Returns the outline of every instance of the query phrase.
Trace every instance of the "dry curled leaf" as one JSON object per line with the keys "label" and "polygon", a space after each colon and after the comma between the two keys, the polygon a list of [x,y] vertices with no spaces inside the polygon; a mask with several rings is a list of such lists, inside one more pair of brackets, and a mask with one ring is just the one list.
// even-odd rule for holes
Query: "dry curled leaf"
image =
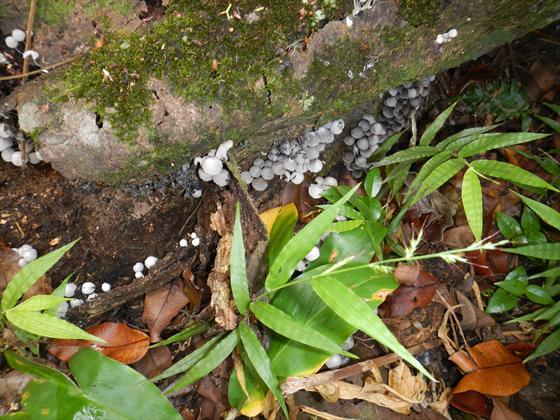
{"label": "dry curled leaf", "polygon": [[172,354],[167,346],[160,347],[151,349],[146,353],[144,357],[134,364],[134,367],[141,373],[148,378],[152,378],[167,369],[172,365]]}
{"label": "dry curled leaf", "polygon": [[106,344],[95,343],[88,340],[74,340],[58,339],[52,340],[47,349],[48,353],[63,361],[67,362],[81,347],[90,347],[104,354],[109,357],[126,364],[131,364],[141,359],[147,353],[149,344],[149,339],[148,335],[141,331],[129,327],[123,323],[106,322],[91,327],[86,330],[89,333],[105,340]]}
{"label": "dry curled leaf", "polygon": [[494,326],[496,323],[494,319],[489,315],[480,310],[477,306],[472,304],[468,298],[460,292],[456,291],[458,301],[461,305],[461,310],[462,318],[460,325],[463,330],[468,331],[479,328]]}
{"label": "dry curled leaf", "polygon": [[188,302],[189,304],[189,299],[183,289],[183,285],[181,280],[174,280],[161,288],[152,292],[146,294],[144,300],[144,308],[142,318],[147,324],[150,332],[150,338],[151,342],[156,342],[161,340],[161,332],[168,326],[171,321]]}
{"label": "dry curled leaf", "polygon": [[404,317],[408,315],[417,308],[423,308],[431,302],[439,286],[438,279],[431,273],[424,271],[419,271],[418,275],[413,284],[409,286],[401,284],[395,292],[389,296],[387,300],[382,305],[381,309],[386,313],[388,312],[390,317]]}

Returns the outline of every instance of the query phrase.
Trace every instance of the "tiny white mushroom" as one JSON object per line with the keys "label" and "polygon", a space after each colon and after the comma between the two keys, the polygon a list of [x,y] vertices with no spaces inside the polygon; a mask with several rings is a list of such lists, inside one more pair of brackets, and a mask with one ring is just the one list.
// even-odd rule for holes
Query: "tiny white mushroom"
{"label": "tiny white mushroom", "polygon": [[202,195],[202,190],[198,189],[197,189],[192,193],[192,197],[195,198],[200,198]]}
{"label": "tiny white mushroom", "polygon": [[64,293],[64,297],[72,297],[74,296],[77,289],[77,285],[74,283],[67,283],[65,287]]}
{"label": "tiny white mushroom", "polygon": [[363,120],[364,119],[370,123],[370,125],[374,124],[375,122],[375,118],[370,114],[364,114],[363,116]]}
{"label": "tiny white mushroom", "polygon": [[73,299],[69,302],[70,306],[70,307],[74,308],[83,304],[84,302],[84,300],[80,299]]}
{"label": "tiny white mushroom", "polygon": [[297,167],[297,164],[295,160],[290,158],[284,161],[284,168],[289,171],[295,171]]}
{"label": "tiny white mushroom", "polygon": [[22,258],[18,260],[18,265],[21,267],[25,267],[23,266],[27,265],[27,260],[26,262],[24,258]]}
{"label": "tiny white mushroom", "polygon": [[26,37],[26,33],[22,30],[18,29],[14,29],[11,34],[12,38],[19,42],[20,42],[24,41]]}
{"label": "tiny white mushroom", "polygon": [[261,173],[261,167],[258,166],[254,164],[254,165],[250,167],[249,171],[250,175],[254,178],[256,178],[260,177]]}
{"label": "tiny white mushroom", "polygon": [[135,278],[137,279],[145,277],[143,276],[145,275],[141,272],[135,272]]}
{"label": "tiny white mushroom", "polygon": [[442,44],[444,41],[443,36],[442,34],[438,34],[435,41],[436,44]]}
{"label": "tiny white mushroom", "polygon": [[17,152],[14,152],[11,157],[11,161],[13,165],[18,166],[18,167],[23,165],[23,162],[21,154],[18,150]]}
{"label": "tiny white mushroom", "polygon": [[187,247],[188,245],[188,241],[185,239],[181,239],[179,242],[179,246],[182,247]]}
{"label": "tiny white mushroom", "polygon": [[103,282],[101,288],[103,292],[107,292],[111,290],[111,284],[105,282],[104,284]]}
{"label": "tiny white mushroom", "polygon": [[326,361],[325,364],[328,369],[336,369],[342,366],[342,356],[339,354],[335,354]]}
{"label": "tiny white mushroom", "polygon": [[30,262],[36,259],[37,259],[37,252],[34,248],[23,251],[21,255],[23,259],[27,262]]}
{"label": "tiny white mushroom", "polygon": [[192,232],[190,235],[191,239],[197,238],[197,236],[196,232]]}
{"label": "tiny white mushroom", "polygon": [[354,137],[350,136],[346,136],[343,140],[344,144],[349,145],[347,146],[352,146],[355,142],[355,141]]}
{"label": "tiny white mushroom", "polygon": [[352,349],[354,347],[354,343],[355,344],[352,336],[350,336],[341,346],[341,347],[344,351],[348,351]]}
{"label": "tiny white mushroom", "polygon": [[199,176],[202,180],[207,182],[212,180],[212,176],[207,173],[201,168],[198,169],[198,174]]}
{"label": "tiny white mushroom", "polygon": [[213,182],[219,186],[221,187],[225,187],[229,182],[229,172],[224,167],[220,172],[212,177]]}
{"label": "tiny white mushroom", "polygon": [[227,153],[233,146],[233,140],[229,140],[219,145],[216,152],[216,157],[224,161],[228,159]]}
{"label": "tiny white mushroom", "polygon": [[134,272],[142,272],[144,269],[144,264],[142,262],[138,262],[134,264],[133,269]]}
{"label": "tiny white mushroom", "polygon": [[37,51],[31,50],[26,50],[22,55],[23,58],[31,57],[32,60],[35,61],[39,58],[39,54]]}
{"label": "tiny white mushroom", "polygon": [[330,129],[333,134],[337,135],[341,134],[344,129],[345,125],[345,124],[343,119],[339,119],[332,122],[331,127]]}
{"label": "tiny white mushroom", "polygon": [[309,168],[310,172],[315,173],[317,173],[321,171],[323,167],[323,163],[318,159],[315,159],[309,162]]}
{"label": "tiny white mushroom", "polygon": [[0,137],[0,152],[7,149],[12,147],[12,140],[8,138],[6,138]]}
{"label": "tiny white mushroom", "polygon": [[260,158],[258,158],[254,160],[253,165],[258,167],[261,168],[263,167],[265,162],[264,159]]}
{"label": "tiny white mushroom", "polygon": [[253,180],[251,184],[253,188],[257,191],[264,191],[268,186],[268,185],[267,181],[262,178],[258,177]]}
{"label": "tiny white mushroom", "polygon": [[37,164],[42,161],[39,159],[36,152],[33,152],[28,155],[29,162],[32,164]]}
{"label": "tiny white mushroom", "polygon": [[200,238],[196,237],[191,241],[191,242],[194,247],[195,247],[199,246],[200,242]]}
{"label": "tiny white mushroom", "polygon": [[306,259],[311,262],[314,261],[319,258],[320,254],[320,251],[319,247],[316,246],[311,249],[311,251],[306,255],[305,259]]}
{"label": "tiny white mushroom", "polygon": [[240,174],[242,178],[247,184],[248,184],[252,182],[253,178],[249,171],[244,171]]}
{"label": "tiny white mushroom", "polygon": [[11,36],[7,36],[5,39],[5,43],[8,47],[13,49],[17,48],[18,44],[18,41],[16,40]]}
{"label": "tiny white mushroom", "polygon": [[359,127],[354,127],[351,131],[351,136],[356,139],[358,139],[364,136],[364,133],[362,129],[358,126]]}
{"label": "tiny white mushroom", "polygon": [[297,271],[302,272],[306,269],[306,262],[303,260],[297,264],[296,269]]}
{"label": "tiny white mushroom", "polygon": [[[284,172],[284,166],[283,162],[279,161],[277,161],[273,163],[272,168],[274,174],[278,176],[282,175]],[[250,183],[250,180],[249,182],[246,183]]]}
{"label": "tiny white mushroom", "polygon": [[66,315],[70,306],[68,302],[65,301],[61,303],[58,309],[57,316],[59,318],[64,318]]}
{"label": "tiny white mushroom", "polygon": [[86,282],[82,284],[81,290],[82,294],[87,295],[93,293],[96,287],[94,283],[90,282]]}
{"label": "tiny white mushroom", "polygon": [[271,167],[264,167],[261,171],[261,177],[266,180],[271,180],[273,177],[274,179],[274,173]]}
{"label": "tiny white mushroom", "polygon": [[450,29],[447,34],[450,38],[454,38],[457,37],[458,33],[457,29],[453,28],[454,29]]}
{"label": "tiny white mushroom", "polygon": [[301,173],[296,172],[291,175],[290,181],[294,184],[298,185],[302,183],[304,179],[304,175]]}
{"label": "tiny white mushroom", "polygon": [[145,259],[144,264],[147,269],[153,268],[152,267],[157,263],[158,259],[157,257],[153,256],[149,256]]}
{"label": "tiny white mushroom", "polygon": [[216,157],[208,156],[207,156],[202,160],[201,165],[201,167],[205,173],[206,173],[213,176],[218,174],[222,171],[223,165],[222,161]]}
{"label": "tiny white mushroom", "polygon": [[321,195],[323,191],[323,189],[320,185],[316,184],[311,184],[308,189],[308,192],[311,197],[315,199],[317,199],[321,198]]}
{"label": "tiny white mushroom", "polygon": [[329,187],[336,186],[338,185],[338,181],[334,177],[330,176],[326,176],[324,180],[324,185]]}

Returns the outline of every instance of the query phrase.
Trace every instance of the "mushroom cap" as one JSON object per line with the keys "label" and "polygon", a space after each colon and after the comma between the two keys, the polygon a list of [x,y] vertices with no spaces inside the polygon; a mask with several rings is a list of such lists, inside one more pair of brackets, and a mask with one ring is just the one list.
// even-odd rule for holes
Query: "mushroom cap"
{"label": "mushroom cap", "polygon": [[297,167],[297,164],[295,160],[291,158],[287,158],[289,159],[284,160],[284,168],[289,171],[295,171]]}
{"label": "mushroom cap", "polygon": [[253,162],[253,165],[258,167],[261,168],[263,167],[265,162],[264,159],[260,158],[256,158]]}
{"label": "mushroom cap", "polygon": [[41,160],[37,155],[37,153],[33,152],[28,155],[28,159],[31,164],[37,164],[42,161]]}
{"label": "mushroom cap", "polygon": [[18,41],[16,40],[11,36],[7,36],[5,39],[5,43],[8,47],[13,49],[18,47]]}
{"label": "mushroom cap", "polygon": [[145,259],[144,264],[147,269],[153,268],[152,267],[157,263],[158,259],[158,258],[154,256],[149,256]]}
{"label": "mushroom cap", "polygon": [[20,152],[18,150],[11,155],[11,161],[13,165],[18,166],[18,167],[23,165],[23,160]]}
{"label": "mushroom cap", "polygon": [[249,171],[244,171],[240,174],[242,178],[247,184],[249,184],[252,182],[253,178]]}
{"label": "mushroom cap", "polygon": [[396,106],[398,101],[397,100],[394,96],[390,96],[389,98],[388,96],[384,102],[385,104],[386,105],[390,107],[394,107]]}
{"label": "mushroom cap", "polygon": [[220,173],[223,167],[223,164],[221,160],[216,157],[212,156],[207,156],[202,160],[201,165],[201,167],[207,174],[212,176],[216,175]]}
{"label": "mushroom cap", "polygon": [[268,186],[268,182],[262,178],[258,177],[254,179],[251,184],[253,188],[257,191],[264,191]]}
{"label": "mushroom cap", "polygon": [[212,176],[207,173],[201,168],[198,169],[198,174],[199,176],[202,180],[207,182],[212,180]]}
{"label": "mushroom cap", "polygon": [[409,99],[413,99],[417,97],[418,96],[418,92],[417,89],[413,88],[410,88],[408,91],[408,97]]}
{"label": "mushroom cap", "polygon": [[436,38],[435,43],[440,44],[442,44],[444,41],[443,36],[442,34],[438,34]]}
{"label": "mushroom cap", "polygon": [[142,272],[144,269],[144,264],[142,262],[138,262],[134,264],[133,269],[134,272]]}
{"label": "mushroom cap", "polygon": [[358,156],[355,160],[356,165],[361,168],[367,168],[368,166],[367,159],[362,156]]}
{"label": "mushroom cap", "polygon": [[17,41],[20,42],[24,41],[26,37],[26,33],[22,30],[18,29],[14,29],[12,32],[11,36]]}
{"label": "mushroom cap", "polygon": [[304,179],[304,175],[301,173],[296,172],[291,175],[290,180],[292,183],[298,185],[302,183]]}
{"label": "mushroom cap", "polygon": [[34,248],[23,251],[21,255],[23,259],[27,262],[30,262],[36,259],[37,259],[37,252]]}
{"label": "mushroom cap", "polygon": [[254,165],[250,167],[249,172],[252,177],[255,178],[259,177],[261,174],[261,167],[258,166],[253,164]]}
{"label": "mushroom cap", "polygon": [[319,158],[320,154],[320,152],[318,148],[315,147],[313,148],[308,149],[307,154],[308,158],[311,160]]}
{"label": "mushroom cap", "polygon": [[311,184],[308,188],[308,192],[311,197],[315,199],[317,199],[321,198],[321,195],[323,191],[323,187],[318,184]]}
{"label": "mushroom cap", "polygon": [[339,185],[337,179],[331,176],[328,176],[324,178],[324,185],[330,187]]}
{"label": "mushroom cap", "polygon": [[351,131],[351,133],[350,133],[353,138],[358,139],[364,136],[364,133],[362,129],[358,126],[359,127],[354,127]]}
{"label": "mushroom cap", "polygon": [[88,295],[94,292],[95,288],[96,287],[94,283],[90,282],[84,282],[81,287],[82,294],[87,295]]}
{"label": "mushroom cap", "polygon": [[214,183],[221,187],[225,187],[229,182],[229,172],[224,167],[220,172],[219,174],[213,176],[212,179]]}
{"label": "mushroom cap", "polygon": [[309,162],[309,171],[313,173],[317,173],[321,171],[323,167],[323,163],[318,159],[313,159],[313,160]]}
{"label": "mushroom cap", "polygon": [[394,112],[392,108],[387,107],[383,107],[382,111],[384,116],[387,118],[392,118],[394,116]]}
{"label": "mushroom cap", "polygon": [[325,366],[329,369],[336,369],[343,365],[343,358],[340,354],[336,354],[332,356],[325,362]]}
{"label": "mushroom cap", "polygon": [[271,180],[273,177],[274,179],[274,173],[271,167],[264,167],[261,171],[261,177],[266,180]]}
{"label": "mushroom cap", "polygon": [[141,272],[135,272],[135,278],[137,279],[145,277],[143,276],[145,275]]}
{"label": "mushroom cap", "polygon": [[370,114],[364,114],[363,117],[363,119],[369,122],[370,124],[371,125],[375,123],[375,118]]}
{"label": "mushroom cap", "polygon": [[321,142],[321,138],[317,132],[312,131],[305,134],[305,141],[308,146],[311,147],[315,147]]}
{"label": "mushroom cap", "polygon": [[454,38],[457,37],[458,33],[457,29],[453,28],[454,29],[450,29],[447,34],[450,38]]}
{"label": "mushroom cap", "polygon": [[398,88],[390,88],[389,91],[388,91],[391,96],[397,96],[399,92]]}
{"label": "mushroom cap", "polygon": [[360,150],[364,150],[368,149],[370,145],[369,142],[368,138],[363,137],[356,142],[356,144]]}
{"label": "mushroom cap", "polygon": [[74,283],[67,283],[64,290],[64,297],[72,297],[74,296],[77,289],[77,285]]}
{"label": "mushroom cap", "polygon": [[228,159],[227,153],[233,146],[233,141],[231,140],[227,140],[229,141],[224,142],[218,146],[215,156],[220,159],[224,161]]}
{"label": "mushroom cap", "polygon": [[0,152],[9,148],[11,148],[12,144],[13,144],[11,139],[10,138],[6,138],[0,137]]}
{"label": "mushroom cap", "polygon": [[107,283],[102,283],[102,284],[101,288],[103,292],[107,292],[111,290],[111,284]]}
{"label": "mushroom cap", "polygon": [[367,120],[363,119],[359,121],[358,126],[365,132],[369,130],[371,124],[367,121]]}
{"label": "mushroom cap", "polygon": [[319,258],[320,254],[320,250],[319,247],[316,246],[312,248],[306,256],[305,259],[306,259],[311,262],[314,261]]}
{"label": "mushroom cap", "polygon": [[336,135],[341,134],[344,129],[345,125],[345,124],[343,119],[340,119],[333,121],[330,128],[331,132]]}
{"label": "mushroom cap", "polygon": [[281,161],[276,161],[278,162],[274,162],[272,166],[273,173],[278,176],[279,176],[283,174],[285,170],[284,167],[284,163]]}
{"label": "mushroom cap", "polygon": [[354,137],[350,136],[346,136],[343,140],[344,144],[349,145],[347,146],[352,146],[355,142],[355,141]]}
{"label": "mushroom cap", "polygon": [[342,157],[342,158],[345,163],[351,163],[354,159],[355,156],[354,155],[352,152],[345,152]]}
{"label": "mushroom cap", "polygon": [[196,237],[197,238],[194,238],[191,242],[193,246],[197,247],[200,243],[200,238]]}

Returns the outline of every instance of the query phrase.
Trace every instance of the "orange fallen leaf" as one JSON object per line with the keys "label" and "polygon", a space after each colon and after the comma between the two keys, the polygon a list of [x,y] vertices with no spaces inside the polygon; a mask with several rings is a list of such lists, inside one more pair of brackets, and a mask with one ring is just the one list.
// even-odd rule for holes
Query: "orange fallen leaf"
{"label": "orange fallen leaf", "polygon": [[121,362],[125,364],[131,364],[141,359],[147,353],[149,344],[149,339],[148,335],[141,331],[129,327],[123,323],[106,322],[91,327],[86,330],[89,333],[105,340],[107,344],[95,343],[88,340],[74,340],[58,339],[52,340],[47,349],[48,353],[63,361],[67,362],[81,347],[90,347],[100,352],[113,359]]}

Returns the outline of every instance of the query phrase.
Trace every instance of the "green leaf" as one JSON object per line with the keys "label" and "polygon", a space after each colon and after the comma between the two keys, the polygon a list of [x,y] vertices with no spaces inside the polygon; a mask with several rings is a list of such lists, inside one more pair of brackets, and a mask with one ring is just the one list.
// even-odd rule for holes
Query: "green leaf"
{"label": "green leaf", "polygon": [[165,346],[177,342],[181,341],[185,341],[189,338],[199,334],[205,331],[209,328],[210,324],[206,322],[201,322],[193,324],[187,327],[181,331],[168,338],[164,340],[151,345],[149,348],[155,348]]}
{"label": "green leaf", "polygon": [[529,285],[525,292],[526,297],[530,300],[536,303],[544,305],[551,305],[555,303],[549,293],[542,287],[535,285]]}
{"label": "green leaf", "polygon": [[408,362],[429,378],[433,379],[429,372],[411,355],[405,347],[401,345],[398,341],[377,315],[373,312],[362,298],[349,288],[338,280],[330,277],[312,279],[312,287],[315,292],[337,315],[356,328],[364,332]]}
{"label": "green leaf", "polygon": [[549,103],[546,103],[544,104],[558,115],[560,115],[560,105],[553,104]]}
{"label": "green leaf", "polygon": [[464,167],[465,163],[464,159],[451,159],[440,165],[427,176],[412,200],[411,205],[417,202],[424,197],[436,190],[454,176]]}
{"label": "green leaf", "polygon": [[341,233],[349,231],[351,231],[358,228],[362,225],[364,224],[364,220],[346,220],[348,221],[344,221],[333,223],[331,224],[328,230],[328,232],[337,233]]}
{"label": "green leaf", "polygon": [[152,379],[152,381],[156,382],[161,380],[187,371],[190,369],[206,356],[209,351],[219,342],[223,335],[219,335],[209,340],[200,347],[192,352]]}
{"label": "green leaf", "polygon": [[169,393],[175,392],[181,389],[205,376],[212,371],[224,361],[233,351],[238,341],[238,336],[237,331],[233,331],[218,343],[184,375],[171,386],[172,387],[166,391]]}
{"label": "green leaf", "polygon": [[558,243],[554,243],[540,244],[530,245],[514,248],[501,249],[504,251],[511,253],[523,255],[529,257],[538,258],[546,260],[560,260],[560,242]]}
{"label": "green leaf", "polygon": [[498,288],[494,293],[489,302],[485,311],[490,314],[504,312],[512,309],[517,307],[518,302],[519,298],[511,294],[502,288]]}
{"label": "green leaf", "polygon": [[245,251],[243,236],[240,218],[240,207],[238,202],[236,208],[235,219],[230,257],[230,278],[232,294],[237,308],[240,314],[246,314],[250,300],[249,293],[247,275],[246,270]]}
{"label": "green leaf", "polygon": [[524,208],[521,220],[521,227],[525,233],[540,233],[541,226],[540,225],[539,219],[534,212],[527,207]]}
{"label": "green leaf", "polygon": [[420,146],[428,146],[432,141],[450,115],[453,111],[458,102],[457,101],[450,106],[440,114],[438,116],[427,128],[423,134],[419,142]]}
{"label": "green leaf", "polygon": [[8,284],[2,296],[1,304],[1,308],[5,311],[14,307],[23,294],[41,278],[51,267],[55,265],[58,261],[67,251],[73,247],[78,240],[72,242],[37,259],[24,266],[11,280]]}
{"label": "green leaf", "polygon": [[369,161],[376,161],[380,160],[385,157],[386,153],[398,142],[404,131],[402,131],[392,135],[388,138],[383,141],[378,149],[374,153],[370,158]]}
{"label": "green leaf", "polygon": [[364,182],[364,188],[366,192],[369,197],[376,197],[380,190],[382,185],[382,179],[381,174],[379,168],[372,168],[368,173]]}
{"label": "green leaf", "polygon": [[542,121],[558,133],[560,133],[560,122],[545,116],[541,116],[537,115],[536,117]]}
{"label": "green leaf", "polygon": [[533,353],[527,357],[524,361],[525,362],[538,358],[555,351],[560,348],[560,328],[558,328],[544,339]]}
{"label": "green leaf", "polygon": [[535,133],[521,132],[519,133],[489,133],[480,135],[480,137],[460,149],[459,154],[460,159],[483,153],[490,150],[529,142],[549,136],[551,134],[541,134]]}
{"label": "green leaf", "polygon": [[481,241],[483,226],[483,211],[482,194],[480,181],[475,171],[471,168],[470,168],[465,172],[462,184],[462,201],[467,220],[476,241]]}
{"label": "green leaf", "polygon": [[90,341],[105,343],[103,339],[88,333],[76,326],[66,321],[51,315],[38,312],[33,312],[22,310],[16,307],[5,312],[7,320],[16,327],[40,336],[64,339],[75,339],[92,340]]}
{"label": "green leaf", "polygon": [[[454,143],[460,139],[468,139],[467,143],[476,139],[475,135],[482,134],[492,130],[496,128],[502,124],[495,124],[489,126],[469,128],[463,130],[448,137],[437,144],[437,148],[444,149],[450,151],[455,151],[462,147],[466,142],[460,142]],[[457,147],[458,144],[461,144],[461,147]]]}
{"label": "green leaf", "polygon": [[432,156],[436,154],[441,151],[437,147],[427,146],[417,146],[411,148],[400,151],[390,156],[385,158],[378,162],[374,163],[374,167],[384,166],[397,163],[408,162],[412,162],[422,158]]}
{"label": "green leaf", "polygon": [[67,298],[50,295],[36,295],[31,297],[25,301],[21,303],[11,310],[24,311],[40,311],[51,308],[55,307],[59,307],[61,303],[67,300]]}
{"label": "green leaf", "polygon": [[558,302],[551,306],[540,309],[520,317],[518,317],[506,322],[507,323],[519,322],[526,321],[531,321],[548,320],[552,318],[560,313],[560,302]]}
{"label": "green leaf", "polygon": [[502,212],[496,212],[496,222],[499,230],[502,235],[506,238],[510,240],[522,234],[523,230],[517,221],[513,217],[506,214]]}
{"label": "green leaf", "polygon": [[494,177],[506,180],[516,184],[526,185],[538,188],[543,188],[552,190],[558,192],[559,190],[541,178],[517,166],[504,162],[493,160],[478,160],[471,163],[471,167],[478,172],[490,177]]}
{"label": "green leaf", "polygon": [[412,181],[409,187],[407,194],[407,198],[411,197],[417,192],[419,187],[428,176],[438,167],[452,156],[452,152],[443,151],[435,155],[425,162],[421,169]]}
{"label": "green leaf", "polygon": [[32,361],[31,360],[21,356],[14,352],[7,350],[3,352],[3,354],[7,362],[12,368],[29,375],[39,378],[58,383],[67,387],[77,390],[77,386],[66,376],[57,370]]}
{"label": "green leaf", "polygon": [[69,360],[69,367],[81,390],[91,399],[98,402],[103,406],[118,414],[123,418],[134,419],[169,419],[180,420],[181,417],[167,398],[163,396],[159,389],[142,375],[133,369],[102,354],[90,348],[82,348]]}
{"label": "green leaf", "polygon": [[359,186],[358,184],[344,195],[343,197],[309,223],[302,229],[284,246],[271,266],[265,281],[265,286],[268,291],[274,290],[287,282],[290,278],[295,270],[297,265],[319,241],[322,235],[326,232],[337,215],[339,208],[352,197]]}
{"label": "green leaf", "polygon": [[316,330],[296,320],[289,315],[271,305],[260,301],[251,304],[251,310],[259,321],[272,330],[283,336],[314,348],[334,354],[343,354],[348,357],[357,358],[353,354],[345,351],[336,343]]}
{"label": "green leaf", "polygon": [[528,277],[529,280],[531,280],[539,278],[546,278],[550,277],[552,278],[556,278],[560,277],[560,266],[557,266],[544,271],[540,273],[534,274]]}
{"label": "green leaf", "polygon": [[293,236],[294,228],[298,220],[298,212],[295,205],[283,206],[274,223],[269,236],[268,249],[268,256],[269,266],[271,266],[278,255],[284,247]]}
{"label": "green leaf", "polygon": [[524,295],[528,284],[528,279],[526,270],[523,266],[519,266],[508,274],[504,280],[494,283],[498,286],[515,296],[520,297]]}
{"label": "green leaf", "polygon": [[259,376],[273,394],[277,401],[280,405],[286,418],[289,418],[287,408],[284,399],[280,390],[277,378],[272,371],[270,361],[266,353],[255,334],[249,326],[244,323],[240,323],[238,328],[240,337],[248,357],[253,367]]}
{"label": "green leaf", "polygon": [[529,198],[519,194],[517,195],[521,198],[525,205],[535,212],[543,221],[557,229],[560,230],[560,213],[552,208],[538,201]]}
{"label": "green leaf", "polygon": [[[65,290],[66,286],[72,277],[73,277],[74,273],[71,273],[63,280],[51,294],[53,296],[64,297]],[[46,310],[44,312],[50,315],[57,316],[58,313],[60,308],[60,304],[58,307],[53,307]]]}

